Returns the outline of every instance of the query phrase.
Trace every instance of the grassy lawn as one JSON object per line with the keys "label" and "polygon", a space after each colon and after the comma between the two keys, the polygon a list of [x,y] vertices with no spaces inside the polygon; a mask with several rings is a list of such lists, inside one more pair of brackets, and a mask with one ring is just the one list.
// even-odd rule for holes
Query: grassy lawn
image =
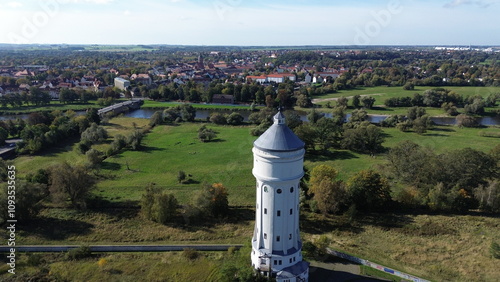
{"label": "grassy lawn", "polygon": [[[497,266],[498,260],[491,257],[489,250],[492,241],[500,241],[500,234],[498,230],[500,226],[500,219],[496,217],[490,217],[470,215],[409,215],[405,214],[385,215],[379,215],[375,214],[361,218],[350,228],[339,226],[339,222],[331,219],[323,222],[323,226],[329,226],[330,230],[324,229],[326,236],[331,239],[331,247],[380,264],[424,278],[437,281],[497,281],[500,276],[500,271]],[[309,235],[307,239],[314,240],[319,235]],[[310,219],[315,221],[319,219]]]}
{"label": "grassy lawn", "polygon": [[35,276],[44,281],[108,281],[112,282],[127,281],[216,281],[211,278],[217,270],[217,265],[225,256],[226,252],[212,253],[201,253],[197,259],[190,260],[182,256],[182,252],[168,252],[164,253],[122,253],[98,254],[91,257],[74,261],[64,260],[64,254],[37,254],[42,261],[35,266],[28,264],[27,256],[21,256],[16,266],[16,276],[20,276],[21,280],[17,280],[13,275],[7,276],[7,269],[3,264],[0,269],[3,273],[0,277],[1,281],[23,281],[21,277]]}
{"label": "grassy lawn", "polygon": [[[367,110],[369,114],[382,114],[386,115],[397,114],[406,114],[408,109],[404,107],[392,108],[386,108],[384,104],[386,99],[396,97],[405,97],[407,96],[412,97],[414,93],[418,93],[422,94],[425,90],[436,88],[437,87],[431,87],[421,86],[409,91],[402,89],[402,87],[393,87],[379,86],[377,87],[361,87],[350,90],[342,90],[337,92],[313,97],[313,99],[323,99],[338,98],[344,96],[351,100],[354,95],[366,95],[374,97],[376,100],[374,106],[374,108]],[[486,97],[492,93],[496,93],[500,92],[500,88],[496,87],[468,87],[448,86],[443,88],[448,89],[464,96],[479,95],[483,97]],[[432,116],[445,115],[445,112],[440,108],[426,108],[428,114]],[[316,103],[325,107],[328,101],[321,101]],[[330,101],[331,106],[335,105],[335,101]],[[487,109],[487,111],[491,111],[493,109]]]}
{"label": "grassy lawn", "polygon": [[[205,109],[229,110],[250,110],[250,105],[221,105],[223,104],[217,105],[213,104],[195,103],[190,103],[194,108]],[[153,108],[153,109],[157,108],[159,109],[171,107],[175,107],[184,103],[180,102],[167,102],[147,100],[144,100],[144,104],[140,107],[143,108]],[[256,107],[257,110],[260,107]]]}
{"label": "grassy lawn", "polygon": [[66,111],[67,110],[72,110],[77,111],[82,110],[86,110],[90,108],[101,108],[101,106],[97,105],[95,101],[90,101],[87,103],[81,103],[65,104],[58,101],[51,101],[49,105],[39,106],[29,106],[13,107],[9,106],[5,108],[6,107],[0,107],[0,113],[8,115],[11,114],[25,114],[34,112],[38,112],[42,111],[49,112],[56,110]]}
{"label": "grassy lawn", "polygon": [[[179,125],[164,125],[155,127],[143,140],[144,149],[140,151],[126,151],[106,160],[98,173],[101,179],[95,192],[103,200],[83,212],[57,208],[43,210],[37,220],[38,224],[21,225],[17,237],[19,244],[114,244],[133,243],[137,244],[224,243],[243,243],[250,240],[254,228],[255,180],[251,172],[253,163],[251,148],[256,137],[249,135],[251,126],[238,127],[206,125],[218,132],[218,139],[209,143],[199,142],[196,131],[203,123],[187,123]],[[493,241],[500,242],[500,218],[477,215],[384,214],[360,217],[350,225],[343,216],[327,217],[303,211],[301,224],[304,240],[314,241],[324,234],[331,239],[330,247],[406,272],[429,279],[441,281],[493,281],[500,276],[500,271],[495,265],[499,263],[489,255],[489,246]],[[147,277],[178,277],[178,281],[197,281],[202,277],[208,277],[217,258],[211,255],[193,262],[184,261],[173,253],[165,254],[124,254],[102,255],[110,262],[103,269],[97,265],[98,257],[76,262],[55,258],[47,266],[51,274],[64,280],[96,281],[99,276],[111,281],[133,281]],[[119,207],[105,203],[125,204],[139,200],[147,184],[152,182],[174,194],[182,205],[190,203],[203,182],[211,183],[220,182],[229,190],[230,215],[226,221],[214,220],[195,225],[180,214],[174,224],[164,225],[146,221],[140,216],[138,208],[130,205]],[[384,146],[389,148],[404,140],[410,140],[433,149],[438,153],[448,150],[470,147],[487,152],[498,143],[498,138],[481,137],[480,132],[497,132],[498,128],[473,129],[441,126],[420,135],[411,132],[405,133],[393,128],[383,129],[387,136]],[[386,161],[383,153],[374,157],[337,149],[330,155],[306,154],[305,165],[309,170],[320,164],[330,164],[337,168],[344,180],[361,169],[375,168]],[[64,160],[74,164],[85,163],[85,157],[72,149],[76,141],[69,141],[38,156],[21,156],[14,161],[20,178],[36,170]],[[149,123],[148,119],[113,118],[105,126],[111,136],[118,134],[127,135],[136,128],[144,128]],[[177,174],[180,169],[191,175],[190,183],[182,184],[177,183]],[[41,269],[27,265],[22,254],[18,269],[29,272]],[[94,147],[104,151],[109,145],[109,141]],[[424,230],[420,234],[414,230]]]}
{"label": "grassy lawn", "polygon": [[[212,183],[219,182],[228,188],[230,202],[235,205],[243,205],[252,203],[249,199],[253,194],[254,181],[251,171],[253,163],[251,150],[253,142],[256,138],[249,134],[250,127],[244,126],[240,127],[208,126],[218,132],[218,139],[208,143],[203,143],[197,139],[197,131],[202,124],[193,123],[176,126],[158,126],[144,138],[144,149],[140,151],[128,151],[106,160],[100,173],[111,179],[98,183],[98,194],[109,200],[132,199],[138,201],[147,183],[156,183],[159,187],[164,187],[175,194],[181,202],[186,202],[192,197],[192,193],[198,189],[203,182]],[[177,180],[177,173],[182,170],[191,175],[191,180],[186,184],[179,184]]]}

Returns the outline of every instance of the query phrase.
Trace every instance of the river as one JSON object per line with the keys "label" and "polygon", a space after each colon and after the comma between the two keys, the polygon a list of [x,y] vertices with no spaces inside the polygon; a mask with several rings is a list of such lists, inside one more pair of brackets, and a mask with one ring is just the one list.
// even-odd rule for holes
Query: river
{"label": "river", "polygon": [[[127,117],[140,118],[150,118],[156,110],[154,109],[139,109],[123,114]],[[229,110],[216,110],[196,109],[196,119],[205,120],[209,117],[212,112],[219,112],[224,114],[228,114],[234,111]],[[480,125],[487,126],[491,126],[500,125],[500,117],[482,117],[477,119]],[[455,117],[431,117],[433,122],[438,125],[452,125],[456,124]],[[368,121],[375,123],[379,123],[387,117],[387,115],[368,115]],[[28,116],[28,114],[24,114],[20,115],[6,115],[0,116],[0,120],[4,120],[15,119],[19,118],[26,119]],[[236,111],[244,117],[244,121],[248,121],[248,118],[251,112],[249,111]],[[307,121],[307,114],[300,114],[302,120]],[[332,117],[332,113],[328,113],[324,115],[327,117]],[[84,111],[77,111],[77,114],[84,114]],[[348,114],[346,118],[348,119],[351,116]]]}
{"label": "river", "polygon": [[[123,114],[128,117],[141,118],[150,118],[154,112],[159,111],[154,109],[140,109],[133,111]],[[232,112],[231,110],[214,110],[196,109],[196,119],[204,120],[208,118],[212,112],[219,112],[224,114],[228,114]],[[431,117],[433,122],[438,125],[454,125],[456,122],[455,117]],[[488,126],[500,125],[500,118],[498,117],[495,118],[491,117],[482,117],[477,119],[481,125]],[[389,116],[386,115],[369,115],[367,120],[373,123],[379,123],[383,120]],[[248,118],[251,112],[249,111],[237,111],[244,117],[244,121],[248,121]],[[307,121],[307,116],[304,114],[300,114],[302,121]],[[328,113],[324,115],[327,117],[332,117],[332,114]],[[348,119],[351,116],[348,114],[346,118]]]}

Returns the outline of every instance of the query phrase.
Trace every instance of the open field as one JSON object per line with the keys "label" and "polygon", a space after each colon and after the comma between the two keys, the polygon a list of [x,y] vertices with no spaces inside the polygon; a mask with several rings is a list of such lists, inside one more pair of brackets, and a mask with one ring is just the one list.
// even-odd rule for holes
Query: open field
{"label": "open field", "polygon": [[[189,103],[195,108],[205,109],[224,110],[250,110],[250,105],[231,105],[215,104],[193,103]],[[180,102],[165,102],[148,100],[144,100],[144,104],[140,107],[143,108],[151,108],[155,109],[156,108],[161,109],[171,107],[175,107],[180,105],[184,103]]]}
{"label": "open field", "polygon": [[[143,151],[126,151],[105,160],[98,174],[104,176],[98,185],[97,194],[107,200],[118,202],[126,200],[139,200],[145,186],[149,183],[156,183],[157,186],[167,188],[176,195],[181,202],[186,202],[203,182],[211,183],[219,182],[226,186],[229,192],[230,203],[234,205],[254,205],[254,178],[251,172],[253,163],[251,149],[255,137],[249,134],[251,126],[230,127],[209,124],[208,127],[218,131],[218,140],[204,144],[197,139],[197,131],[202,123],[187,123],[176,126],[158,126],[143,139]],[[411,140],[416,143],[433,149],[438,153],[448,150],[470,147],[489,153],[499,139],[480,136],[481,132],[495,132],[499,129],[492,127],[479,129],[461,128],[450,126],[437,126],[423,135],[410,132],[402,132],[394,128],[382,128],[387,137],[383,147],[390,148],[404,140]],[[304,164],[308,170],[322,163],[331,165],[337,168],[342,178],[346,179],[359,170],[373,168],[385,162],[384,154],[380,154],[373,157],[345,150],[335,150],[331,155],[325,156],[320,154],[306,155]],[[20,176],[63,160],[76,164],[83,164],[86,157],[73,150],[74,142],[69,142],[59,147],[49,150],[41,156],[22,156],[15,159]],[[143,128],[148,124],[148,119],[114,118],[105,126],[110,136],[118,134],[126,135],[134,129],[134,123],[137,128]],[[182,184],[177,183],[177,173],[181,170],[191,175],[190,183]],[[110,145],[109,144],[93,145],[97,149],[103,151]]]}
{"label": "open field", "polygon": [[[403,107],[391,108],[386,108],[384,104],[386,99],[396,97],[404,97],[408,96],[412,97],[414,93],[418,93],[422,94],[425,90],[437,88],[435,87],[418,86],[413,90],[405,90],[401,87],[395,87],[379,86],[377,87],[362,87],[350,90],[341,90],[335,93],[328,94],[312,97],[314,99],[318,99],[317,104],[325,106],[330,99],[330,105],[335,105],[335,101],[333,99],[344,96],[351,100],[353,96],[358,95],[373,96],[376,100],[373,108],[366,111],[370,114],[382,114],[386,115],[397,114],[406,114],[407,108]],[[444,88],[465,96],[479,95],[483,97],[486,97],[492,93],[500,93],[500,88],[496,87],[470,87],[448,86],[443,87]],[[428,114],[432,116],[446,115],[442,109],[438,108],[431,108],[427,107],[426,109]],[[487,112],[493,110],[490,108],[486,108]],[[348,105],[352,105],[350,101]]]}
{"label": "open field", "polygon": [[[22,225],[17,235],[19,244],[96,244],[149,243],[170,244],[193,243],[244,243],[250,240],[253,230],[255,194],[253,189],[255,180],[251,173],[252,165],[252,143],[256,138],[249,134],[250,126],[238,127],[207,125],[218,132],[218,141],[203,144],[197,138],[197,130],[203,123],[186,123],[175,126],[158,126],[143,139],[143,151],[127,151],[106,160],[98,173],[101,180],[95,193],[100,199],[83,212],[59,208],[44,209],[35,224]],[[493,281],[500,276],[500,271],[495,265],[499,263],[489,255],[489,248],[492,242],[500,242],[500,218],[484,215],[375,214],[357,217],[351,224],[344,216],[328,217],[304,211],[301,216],[302,239],[313,242],[323,235],[331,240],[330,247],[425,278],[440,281]],[[103,255],[109,262],[106,269],[97,265],[99,257],[72,262],[56,257],[49,259],[46,266],[52,274],[63,279],[74,280],[76,273],[87,281],[96,281],[101,272],[111,281],[135,281],[139,277],[179,277],[179,281],[184,280],[198,281],[199,275],[209,276],[214,262],[221,258],[208,254],[193,262],[187,262],[173,254],[113,254]],[[202,223],[192,223],[180,214],[173,224],[164,225],[144,220],[135,204],[140,198],[146,185],[152,182],[175,194],[181,205],[189,204],[202,183],[221,182],[228,188],[231,213],[225,221],[214,220]],[[487,152],[499,142],[497,138],[481,137],[480,132],[496,132],[498,128],[474,129],[440,126],[422,135],[401,132],[395,128],[383,129],[387,137],[384,146],[390,148],[406,138],[441,153],[447,150],[470,147]],[[372,157],[338,149],[330,156],[307,154],[305,164],[308,169],[323,163],[335,166],[344,179],[362,169],[373,168],[385,162],[383,154]],[[39,156],[20,156],[14,162],[20,177],[39,168],[64,160],[74,164],[84,162],[84,156],[73,150],[74,140],[66,143]],[[114,118],[105,126],[111,136],[118,134],[128,135],[134,128],[146,128],[148,119]],[[177,184],[176,174],[180,169],[193,176],[188,184]],[[26,256],[20,255],[20,270],[35,273],[41,269],[24,264]],[[102,150],[109,146],[108,142],[95,147]]]}
{"label": "open field", "polygon": [[[302,240],[315,242],[320,236],[326,236],[330,241],[329,247],[418,276],[435,281],[495,281],[500,274],[500,270],[496,267],[498,260],[491,257],[489,250],[491,243],[500,241],[500,218],[481,215],[374,214],[358,217],[350,224],[344,216],[326,217],[308,212],[302,212],[301,221]],[[172,224],[167,226],[143,220],[135,211],[119,209],[103,209],[99,211],[78,212],[60,209],[44,210],[38,220],[41,224],[22,227],[18,234],[18,242],[25,244],[92,244],[155,243],[159,244],[206,243],[246,243],[251,239],[253,228],[253,210],[233,209],[227,223],[208,222],[201,225]],[[44,267],[49,269],[50,273],[72,280],[76,277],[82,277],[87,282],[107,274],[99,274],[102,268],[97,265],[100,258],[108,260],[105,269],[114,269],[111,281],[131,280],[138,275],[147,275],[147,277],[175,277],[173,271],[185,273],[182,281],[207,281],[198,279],[200,274],[209,275],[205,272],[221,259],[224,253],[202,253],[201,260],[187,261],[177,253],[155,253],[139,254],[115,253],[96,255],[92,258],[76,261],[67,261],[59,254],[45,255]],[[17,267],[18,273],[36,273],[43,268],[26,265],[26,254],[19,254]],[[196,270],[202,266],[204,270]]]}
{"label": "open field", "polygon": [[39,111],[49,112],[57,110],[63,111],[70,110],[86,110],[90,108],[101,108],[101,106],[97,105],[95,101],[90,101],[87,103],[77,103],[67,104],[61,103],[57,101],[51,101],[49,105],[41,106],[29,106],[13,107],[9,106],[5,108],[6,107],[0,107],[0,114],[7,115],[26,114],[34,112],[41,112]]}

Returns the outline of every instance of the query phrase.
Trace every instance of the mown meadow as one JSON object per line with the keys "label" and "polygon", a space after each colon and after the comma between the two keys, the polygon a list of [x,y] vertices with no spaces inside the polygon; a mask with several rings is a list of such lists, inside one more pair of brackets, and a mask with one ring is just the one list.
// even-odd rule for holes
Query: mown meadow
{"label": "mown meadow", "polygon": [[[17,236],[19,244],[115,244],[246,243],[252,237],[255,199],[254,190],[255,180],[251,172],[253,164],[251,148],[256,137],[250,135],[251,126],[222,126],[206,124],[218,133],[215,141],[204,143],[198,140],[197,131],[204,123],[195,122],[172,125],[161,125],[154,128],[144,137],[140,151],[124,151],[106,159],[95,173],[99,180],[94,194],[96,201],[85,211],[77,211],[61,208],[47,208],[42,211],[36,224],[23,225]],[[418,211],[395,214],[380,214],[360,215],[353,221],[344,216],[325,216],[307,211],[302,211],[301,227],[303,240],[315,242],[323,237],[328,238],[330,247],[343,251],[432,280],[443,281],[494,281],[500,274],[495,266],[498,262],[489,252],[490,244],[500,241],[500,218],[485,214],[453,215],[426,214]],[[223,258],[223,254],[205,254],[192,261],[179,258],[179,254],[105,254],[78,261],[67,261],[55,255],[43,255],[43,265],[49,278],[75,280],[75,275],[67,269],[75,269],[81,280],[97,281],[99,277],[108,277],[110,281],[131,281],[148,277],[178,277],[172,281],[196,280],[200,277],[213,277],[213,262]],[[221,182],[229,192],[230,215],[225,219],[193,224],[180,215],[175,223],[164,225],[145,220],[141,217],[138,202],[149,182],[175,195],[181,205],[190,204],[204,182],[208,183]],[[498,138],[484,137],[482,132],[497,132],[498,128],[467,129],[450,126],[438,126],[422,135],[390,128],[383,128],[386,138],[383,147],[390,148],[404,140],[409,140],[438,152],[469,147],[487,152],[498,143]],[[373,156],[342,150],[335,150],[330,155],[306,154],[305,167],[309,170],[320,164],[329,164],[337,168],[342,178],[346,179],[359,170],[378,167],[386,162],[384,153]],[[85,156],[75,150],[77,139],[69,141],[35,156],[21,156],[14,160],[19,176],[24,177],[40,168],[63,161],[73,164],[85,164]],[[148,127],[148,120],[117,117],[104,124],[110,136],[109,140],[93,147],[103,151],[110,145],[112,137]],[[33,267],[22,254],[20,269],[37,273],[42,267]],[[185,171],[189,180],[181,185],[176,176],[180,170]],[[100,258],[108,259],[107,268],[99,265]]]}

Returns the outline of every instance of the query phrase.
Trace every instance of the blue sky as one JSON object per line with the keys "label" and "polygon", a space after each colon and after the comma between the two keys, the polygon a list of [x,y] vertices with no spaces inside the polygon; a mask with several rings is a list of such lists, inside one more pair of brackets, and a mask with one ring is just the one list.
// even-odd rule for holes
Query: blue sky
{"label": "blue sky", "polygon": [[0,33],[0,43],[137,44],[233,45],[470,45],[500,45],[500,26],[497,21],[500,10],[500,0],[357,0],[352,1],[300,0],[249,1],[239,0],[144,0],[140,1],[120,0],[0,0],[0,24],[4,27]]}

